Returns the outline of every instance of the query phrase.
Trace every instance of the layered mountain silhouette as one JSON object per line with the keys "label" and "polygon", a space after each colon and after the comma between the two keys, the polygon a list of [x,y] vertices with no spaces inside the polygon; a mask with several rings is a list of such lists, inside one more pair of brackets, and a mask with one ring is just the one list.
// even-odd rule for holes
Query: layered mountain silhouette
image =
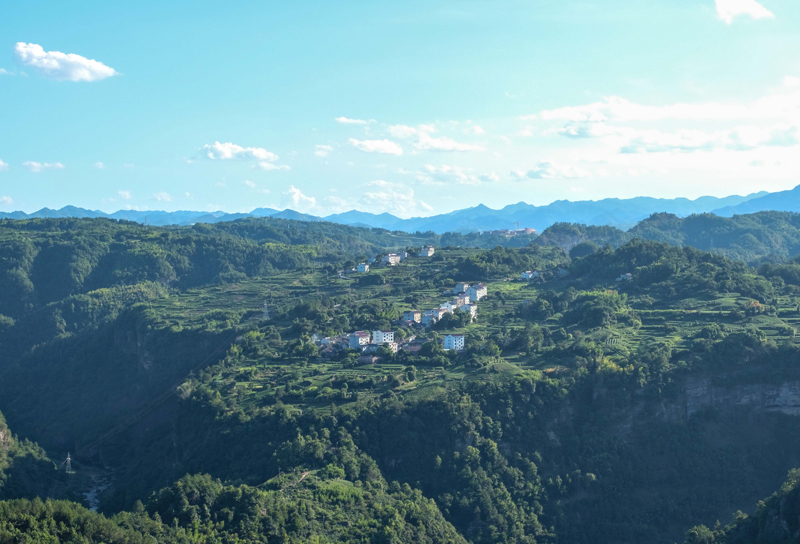
{"label": "layered mountain silhouette", "polygon": [[744,196],[737,195],[720,198],[707,196],[692,200],[686,198],[666,199],[639,197],[628,199],[611,198],[595,201],[574,201],[560,200],[544,206],[536,206],[521,202],[497,210],[481,205],[434,216],[403,219],[388,213],[376,214],[354,210],[343,213],[320,217],[288,209],[258,208],[249,213],[182,211],[171,212],[122,210],[109,214],[99,211],[69,206],[56,210],[45,208],[30,214],[18,211],[0,214],[0,218],[18,219],[37,218],[61,218],[65,217],[88,218],[102,217],[158,225],[191,225],[197,223],[213,223],[251,217],[267,217],[307,221],[323,221],[356,226],[413,232],[469,232],[524,228],[531,228],[541,231],[555,223],[564,222],[592,225],[608,225],[626,229],[655,213],[666,212],[682,217],[700,213],[712,213],[725,217],[770,210],[800,212],[800,185],[791,190],[769,193],[764,191]]}

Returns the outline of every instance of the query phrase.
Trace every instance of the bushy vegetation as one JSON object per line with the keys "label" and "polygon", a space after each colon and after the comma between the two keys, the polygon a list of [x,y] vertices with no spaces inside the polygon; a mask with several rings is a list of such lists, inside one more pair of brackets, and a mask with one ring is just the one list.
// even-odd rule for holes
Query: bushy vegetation
{"label": "bushy vegetation", "polygon": [[[1,421],[0,425],[0,542],[274,542],[665,543],[678,542],[692,525],[691,542],[756,542],[794,514],[797,476],[750,516],[729,514],[769,494],[790,468],[800,466],[800,421],[778,399],[800,379],[798,264],[789,258],[763,263],[756,269],[722,251],[705,251],[681,244],[682,234],[664,242],[620,236],[612,230],[558,224],[545,239],[523,247],[469,248],[480,237],[454,236],[430,258],[413,256],[394,267],[377,264],[365,275],[350,270],[367,256],[432,240],[428,233],[409,234],[277,220],[252,220],[160,230],[112,221],[35,220],[0,224],[0,272],[14,289],[0,291],[0,406],[17,432],[40,443],[55,460],[73,452],[79,475],[65,475],[37,444],[16,439]],[[401,323],[404,310],[438,308],[461,282],[486,282],[489,296],[479,301],[477,319],[456,311],[428,329]],[[396,354],[384,347],[365,361],[355,349],[328,349],[321,338],[391,328],[400,343],[414,341]],[[102,494],[101,515],[56,498],[75,497],[81,473],[113,471],[111,487]],[[465,334],[464,351],[443,351],[444,334]],[[519,279],[526,269],[541,272],[534,282]],[[681,230],[683,223],[658,228]]]}

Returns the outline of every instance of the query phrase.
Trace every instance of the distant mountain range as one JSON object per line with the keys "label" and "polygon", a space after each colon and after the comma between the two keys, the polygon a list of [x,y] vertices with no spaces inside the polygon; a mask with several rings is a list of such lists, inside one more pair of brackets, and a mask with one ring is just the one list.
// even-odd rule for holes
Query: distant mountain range
{"label": "distant mountain range", "polygon": [[46,208],[30,214],[22,212],[0,213],[0,218],[20,219],[49,217],[53,218],[70,217],[86,218],[103,217],[157,225],[185,225],[231,221],[247,217],[271,217],[304,221],[324,221],[347,225],[413,232],[468,232],[523,228],[532,228],[541,231],[558,222],[580,223],[588,225],[608,225],[626,229],[654,213],[667,212],[681,217],[708,212],[727,217],[769,210],[800,212],[800,185],[791,190],[772,193],[763,191],[745,196],[712,197],[664,199],[641,197],[626,199],[613,198],[596,201],[572,201],[560,200],[544,206],[535,206],[521,202],[496,210],[483,205],[428,217],[402,219],[388,213],[376,214],[353,210],[348,212],[322,217],[305,214],[289,209],[281,211],[269,208],[258,208],[249,213],[178,211],[173,212],[121,210],[110,214],[69,206],[56,210]]}

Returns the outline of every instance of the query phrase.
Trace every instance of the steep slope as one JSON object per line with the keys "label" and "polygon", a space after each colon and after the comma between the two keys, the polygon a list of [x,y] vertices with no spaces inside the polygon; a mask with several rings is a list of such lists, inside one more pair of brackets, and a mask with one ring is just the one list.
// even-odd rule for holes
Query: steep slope
{"label": "steep slope", "polygon": [[46,454],[37,444],[24,440],[20,440],[11,433],[2,414],[0,414],[0,499],[25,498],[32,498],[38,496],[45,496],[65,486],[64,474],[56,472],[56,465],[48,459]]}

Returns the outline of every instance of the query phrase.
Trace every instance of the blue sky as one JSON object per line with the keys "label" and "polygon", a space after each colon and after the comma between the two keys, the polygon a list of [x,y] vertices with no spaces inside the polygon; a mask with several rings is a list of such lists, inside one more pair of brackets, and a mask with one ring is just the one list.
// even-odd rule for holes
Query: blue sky
{"label": "blue sky", "polygon": [[290,208],[321,215],[357,209],[406,217],[441,213],[482,203],[495,208],[520,201],[541,205],[559,199],[580,200],[644,195],[662,197],[742,194],[791,188],[800,183],[800,4],[794,0],[619,0],[456,1],[234,2],[135,2],[15,2],[4,6],[0,29],[0,211],[74,205],[107,211],[127,208],[248,211],[256,207]]}

